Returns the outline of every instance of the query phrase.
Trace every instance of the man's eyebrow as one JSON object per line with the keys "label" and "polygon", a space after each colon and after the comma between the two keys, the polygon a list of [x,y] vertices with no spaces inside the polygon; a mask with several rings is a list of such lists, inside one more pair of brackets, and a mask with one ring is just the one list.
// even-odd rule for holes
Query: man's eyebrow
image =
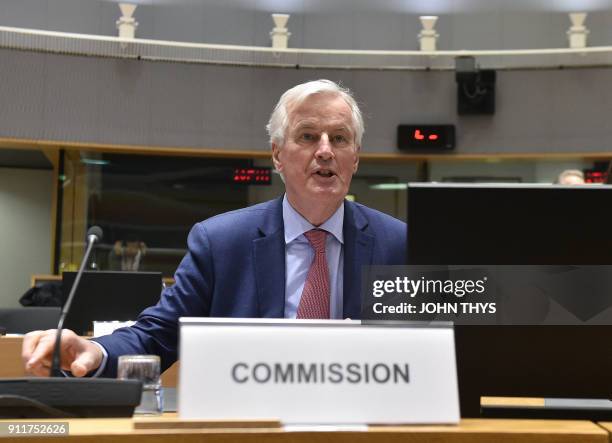
{"label": "man's eyebrow", "polygon": [[[319,125],[315,122],[307,120],[304,120],[299,122],[293,127],[293,131],[312,130],[312,129],[319,130]],[[349,134],[353,134],[354,130],[349,126],[343,124],[333,125],[333,124],[323,128],[330,132],[341,132]]]}
{"label": "man's eyebrow", "polygon": [[315,128],[316,126],[316,124],[314,122],[306,120],[298,122],[295,126],[294,129],[294,130],[303,129],[308,129]]}
{"label": "man's eyebrow", "polygon": [[352,130],[349,126],[341,125],[333,128],[334,131],[343,131],[351,133],[353,132]]}

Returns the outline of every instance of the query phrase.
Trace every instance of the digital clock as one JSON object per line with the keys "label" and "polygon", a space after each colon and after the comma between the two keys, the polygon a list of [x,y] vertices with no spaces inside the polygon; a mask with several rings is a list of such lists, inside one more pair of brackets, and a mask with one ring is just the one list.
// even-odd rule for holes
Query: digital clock
{"label": "digital clock", "polygon": [[398,125],[397,136],[398,149],[403,150],[452,150],[455,146],[455,129],[454,125]]}
{"label": "digital clock", "polygon": [[245,168],[234,168],[232,180],[235,183],[254,185],[271,185],[271,168],[267,167],[249,167]]}

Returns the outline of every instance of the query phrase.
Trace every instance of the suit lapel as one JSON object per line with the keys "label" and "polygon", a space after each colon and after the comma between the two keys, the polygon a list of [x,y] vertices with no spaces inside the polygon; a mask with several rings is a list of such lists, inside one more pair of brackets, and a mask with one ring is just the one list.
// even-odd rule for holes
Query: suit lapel
{"label": "suit lapel", "polygon": [[345,202],[344,231],[344,249],[343,298],[343,310],[344,318],[358,319],[361,318],[361,267],[372,264],[372,255],[374,243],[374,236],[367,232],[368,221],[354,204],[348,201]]}
{"label": "suit lapel", "polygon": [[279,318],[284,318],[285,292],[285,245],[282,212],[282,197],[272,202],[271,206],[264,216],[262,223],[259,227],[261,237],[254,240],[252,246],[258,305],[258,317]]}

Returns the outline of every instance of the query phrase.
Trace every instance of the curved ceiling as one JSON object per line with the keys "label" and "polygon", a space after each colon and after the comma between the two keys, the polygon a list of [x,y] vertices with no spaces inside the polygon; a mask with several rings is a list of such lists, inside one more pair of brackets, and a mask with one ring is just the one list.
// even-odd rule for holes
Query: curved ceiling
{"label": "curved ceiling", "polygon": [[[289,46],[295,48],[378,50],[418,50],[417,36],[421,28],[418,15],[439,14],[436,28],[439,33],[438,50],[483,50],[560,48],[567,47],[568,11],[589,11],[586,23],[590,30],[588,46],[606,46],[612,44],[612,3],[608,0],[430,0],[230,0],[137,0],[138,6],[134,15],[139,24],[136,35],[141,38],[172,41],[257,46],[271,46],[269,33],[273,26],[270,12],[291,13],[288,25],[290,33]],[[119,16],[118,0],[1,0],[0,5],[0,26],[6,26],[101,35],[117,35],[115,23]]]}

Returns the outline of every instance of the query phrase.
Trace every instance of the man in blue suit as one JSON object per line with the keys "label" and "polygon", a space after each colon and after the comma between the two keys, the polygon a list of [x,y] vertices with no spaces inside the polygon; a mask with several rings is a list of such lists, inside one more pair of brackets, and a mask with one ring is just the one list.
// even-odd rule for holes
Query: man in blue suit
{"label": "man in blue suit", "polygon": [[[178,318],[184,316],[307,318],[360,318],[360,271],[362,266],[404,264],[406,244],[406,227],[404,223],[377,211],[345,200],[353,174],[357,171],[363,130],[363,122],[360,110],[349,91],[328,80],[319,80],[299,85],[285,92],[274,109],[268,125],[274,165],[285,183],[286,194],[275,200],[216,216],[194,226],[188,238],[188,251],[175,274],[176,283],[164,291],[158,304],[143,311],[133,326],[93,340],[84,340],[68,330],[62,334],[62,368],[80,376],[93,372],[98,375],[115,376],[118,356],[128,354],[156,354],[161,356],[163,370],[177,359]],[[27,371],[39,375],[48,375],[55,331],[36,331],[25,336],[22,355]]]}

